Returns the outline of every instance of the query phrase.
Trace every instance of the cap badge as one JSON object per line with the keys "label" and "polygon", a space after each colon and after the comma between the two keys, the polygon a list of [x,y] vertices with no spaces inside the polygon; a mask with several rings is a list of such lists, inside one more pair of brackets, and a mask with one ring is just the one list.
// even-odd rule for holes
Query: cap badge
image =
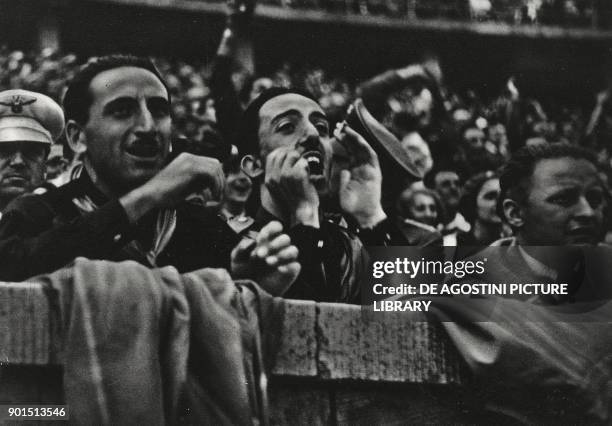
{"label": "cap badge", "polygon": [[20,95],[12,95],[9,100],[4,99],[0,101],[0,105],[11,107],[12,112],[18,114],[23,112],[23,107],[31,104],[35,102],[37,98],[28,96]]}

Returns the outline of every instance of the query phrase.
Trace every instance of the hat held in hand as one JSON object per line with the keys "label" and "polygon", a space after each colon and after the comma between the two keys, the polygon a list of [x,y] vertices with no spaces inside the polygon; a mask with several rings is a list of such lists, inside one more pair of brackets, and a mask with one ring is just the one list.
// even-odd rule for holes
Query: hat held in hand
{"label": "hat held in hand", "polygon": [[349,126],[361,135],[370,145],[378,155],[381,168],[384,176],[399,178],[405,177],[409,177],[415,180],[421,180],[423,177],[407,153],[403,148],[399,140],[369,113],[361,99],[356,99],[349,109],[346,121]]}
{"label": "hat held in hand", "polygon": [[60,106],[48,96],[38,93],[25,90],[15,89],[0,92],[0,142],[34,142],[51,144],[59,138],[64,127],[64,115]]}

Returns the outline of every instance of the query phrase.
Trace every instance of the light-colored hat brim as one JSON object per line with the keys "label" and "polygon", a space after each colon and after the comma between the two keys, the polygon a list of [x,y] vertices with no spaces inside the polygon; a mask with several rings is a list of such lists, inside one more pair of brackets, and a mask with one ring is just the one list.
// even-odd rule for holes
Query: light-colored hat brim
{"label": "light-colored hat brim", "polygon": [[40,123],[32,118],[26,117],[20,117],[11,116],[0,118],[0,143],[5,142],[12,142],[23,141],[36,142],[48,144],[52,144],[53,142],[50,132],[45,129]]}

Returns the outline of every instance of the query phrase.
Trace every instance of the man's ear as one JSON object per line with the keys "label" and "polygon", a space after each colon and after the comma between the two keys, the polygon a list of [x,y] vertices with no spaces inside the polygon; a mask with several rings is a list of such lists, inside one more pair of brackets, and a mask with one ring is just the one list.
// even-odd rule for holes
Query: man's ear
{"label": "man's ear", "polygon": [[249,154],[250,155],[246,155],[242,158],[240,166],[243,172],[253,180],[263,175],[264,171],[261,161],[259,158]]}
{"label": "man's ear", "polygon": [[82,127],[78,123],[73,120],[69,120],[66,126],[65,131],[68,144],[75,154],[81,154],[87,151],[87,147],[84,134]]}
{"label": "man's ear", "polygon": [[518,228],[522,227],[524,223],[523,212],[521,207],[515,200],[511,199],[503,199],[502,205],[503,213],[507,222],[514,228]]}

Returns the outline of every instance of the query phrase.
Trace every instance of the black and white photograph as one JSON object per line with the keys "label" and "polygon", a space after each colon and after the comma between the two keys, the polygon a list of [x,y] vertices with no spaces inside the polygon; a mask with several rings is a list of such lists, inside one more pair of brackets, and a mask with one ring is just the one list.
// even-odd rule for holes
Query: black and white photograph
{"label": "black and white photograph", "polygon": [[612,425],[612,10],[610,0],[0,0],[0,424],[153,425]]}

